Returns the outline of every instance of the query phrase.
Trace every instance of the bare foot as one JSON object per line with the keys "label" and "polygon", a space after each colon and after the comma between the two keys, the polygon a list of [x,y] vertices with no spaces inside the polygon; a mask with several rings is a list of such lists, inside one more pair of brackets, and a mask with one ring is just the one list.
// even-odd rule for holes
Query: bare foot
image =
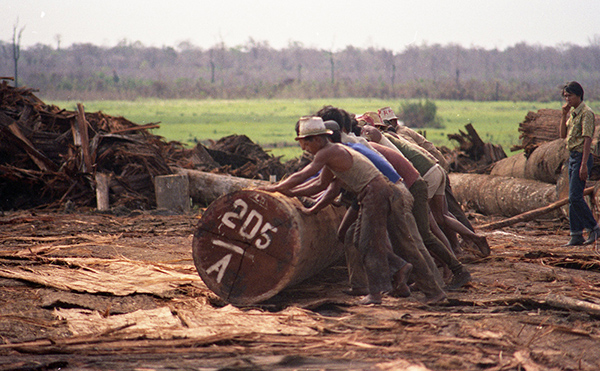
{"label": "bare foot", "polygon": [[446,298],[446,294],[442,291],[441,291],[436,294],[431,296],[426,296],[425,303],[430,305],[431,304],[435,304],[444,301]]}
{"label": "bare foot", "polygon": [[409,297],[411,293],[409,288],[407,284],[411,272],[413,268],[412,264],[407,263],[396,272],[393,277],[393,288],[389,295],[396,297]]}
{"label": "bare foot", "polygon": [[381,304],[382,300],[382,295],[379,293],[375,294],[370,294],[361,299],[361,300],[357,303],[361,305],[376,304]]}
{"label": "bare foot", "polygon": [[342,291],[346,294],[352,296],[361,296],[368,295],[369,293],[367,288],[361,288],[351,287],[350,289],[344,290]]}
{"label": "bare foot", "polygon": [[463,286],[472,280],[472,278],[469,272],[463,267],[461,271],[453,275],[453,276],[450,282],[446,287],[445,289],[449,291],[456,290]]}
{"label": "bare foot", "polygon": [[471,238],[479,250],[482,256],[486,257],[490,255],[490,247],[485,236],[475,235],[475,236]]}

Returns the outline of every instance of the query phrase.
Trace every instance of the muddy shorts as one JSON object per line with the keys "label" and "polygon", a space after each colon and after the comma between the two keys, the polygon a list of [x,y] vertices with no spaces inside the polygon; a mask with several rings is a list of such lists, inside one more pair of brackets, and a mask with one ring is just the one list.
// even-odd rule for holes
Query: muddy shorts
{"label": "muddy shorts", "polygon": [[434,195],[445,195],[446,178],[446,174],[442,167],[438,164],[433,165],[422,178],[427,182],[428,188],[428,199],[432,199]]}

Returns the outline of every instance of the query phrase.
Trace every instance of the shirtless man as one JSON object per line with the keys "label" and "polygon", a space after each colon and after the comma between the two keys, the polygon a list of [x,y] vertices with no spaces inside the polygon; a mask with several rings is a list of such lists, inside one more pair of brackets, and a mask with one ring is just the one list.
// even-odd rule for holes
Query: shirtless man
{"label": "shirtless man", "polygon": [[[347,190],[355,194],[359,202],[358,247],[363,256],[364,267],[367,273],[369,294],[360,302],[364,304],[381,303],[382,293],[392,291],[392,276],[409,262],[413,265],[413,270],[418,287],[425,295],[428,303],[434,303],[445,299],[446,295],[436,281],[425,259],[414,244],[415,239],[421,239],[417,233],[408,237],[397,232],[399,230],[408,230],[403,212],[406,208],[406,199],[398,188],[388,181],[376,167],[361,154],[340,144],[331,143],[328,137],[331,133],[324,125],[323,120],[319,117],[302,117],[299,124],[299,134],[297,138],[302,149],[314,155],[313,161],[303,169],[280,182],[263,188],[267,191],[276,191],[295,196],[315,194],[325,189],[341,189],[342,185]],[[321,197],[318,202],[305,212],[316,213],[332,201],[333,197]],[[320,172],[318,180],[305,187],[294,188]],[[393,253],[390,239],[398,245],[403,247],[399,253],[406,262]],[[335,197],[337,192],[325,192]],[[408,277],[402,277],[403,286]],[[396,241],[404,238],[406,241]]]}

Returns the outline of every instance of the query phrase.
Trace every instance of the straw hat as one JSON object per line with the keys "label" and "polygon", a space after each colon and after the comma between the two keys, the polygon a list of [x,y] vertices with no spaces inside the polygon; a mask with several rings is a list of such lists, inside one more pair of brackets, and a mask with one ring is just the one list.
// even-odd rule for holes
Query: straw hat
{"label": "straw hat", "polygon": [[321,117],[315,116],[308,116],[300,118],[299,123],[299,128],[298,135],[295,139],[297,140],[311,136],[325,135],[329,135],[333,134],[333,131],[329,130],[325,127],[324,123]]}

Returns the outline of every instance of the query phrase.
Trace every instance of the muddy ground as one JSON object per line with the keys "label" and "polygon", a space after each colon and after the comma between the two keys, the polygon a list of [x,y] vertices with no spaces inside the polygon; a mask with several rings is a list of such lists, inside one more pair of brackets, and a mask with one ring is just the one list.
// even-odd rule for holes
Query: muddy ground
{"label": "muddy ground", "polygon": [[[346,275],[342,261],[307,282],[284,291],[264,304],[233,309],[205,288],[194,268],[191,254],[192,236],[201,214],[176,215],[122,210],[108,215],[79,209],[75,212],[20,211],[2,214],[0,222],[0,370],[111,369],[162,370],[298,369],[305,370],[600,370],[600,280],[600,258],[595,246],[572,248],[562,247],[569,240],[567,223],[563,220],[524,223],[494,231],[483,231],[492,246],[492,255],[482,259],[467,251],[460,257],[475,279],[461,291],[448,293],[448,301],[437,305],[424,305],[418,292],[408,299],[385,297],[382,305],[358,306],[356,298],[345,295]],[[173,286],[138,290],[159,273],[178,277]],[[149,312],[166,308],[171,325],[155,324],[140,326]],[[471,215],[475,226],[494,221],[488,217]],[[141,312],[134,322],[108,322]],[[153,268],[152,272],[126,271],[124,267]],[[92,281],[73,277],[86,272]],[[133,278],[133,284],[126,287],[125,278]],[[241,318],[237,324],[230,321],[232,317]],[[78,323],[74,317],[85,316]]]}

